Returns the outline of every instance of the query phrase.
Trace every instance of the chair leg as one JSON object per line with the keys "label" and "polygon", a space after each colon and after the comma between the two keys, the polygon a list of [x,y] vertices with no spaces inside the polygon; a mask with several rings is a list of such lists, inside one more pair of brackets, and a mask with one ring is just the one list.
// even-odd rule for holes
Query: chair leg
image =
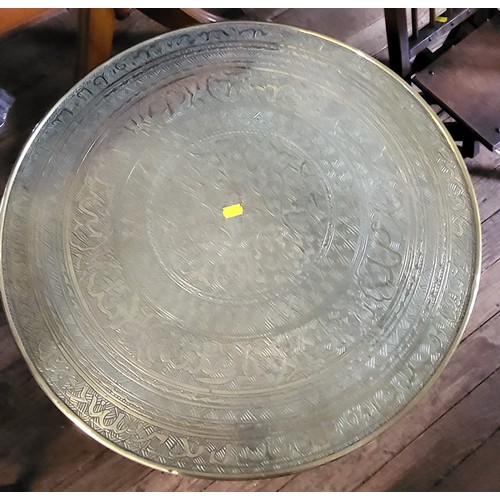
{"label": "chair leg", "polygon": [[464,158],[473,158],[479,153],[480,147],[480,143],[472,138],[464,138],[462,146],[460,149],[461,153]]}
{"label": "chair leg", "polygon": [[76,74],[76,80],[80,79],[102,63],[111,57],[112,51],[112,46],[115,23],[115,16],[114,9],[110,8],[80,8],[78,14],[79,22],[77,63]]}
{"label": "chair leg", "polygon": [[408,35],[408,31],[405,8],[385,8],[384,13],[390,63],[391,69],[404,78],[408,77],[411,69],[409,45]]}
{"label": "chair leg", "polygon": [[470,132],[464,125],[456,121],[452,122],[444,122],[445,126],[454,140],[463,144],[457,147],[464,158],[473,158],[479,153],[480,147],[480,143],[475,135]]}

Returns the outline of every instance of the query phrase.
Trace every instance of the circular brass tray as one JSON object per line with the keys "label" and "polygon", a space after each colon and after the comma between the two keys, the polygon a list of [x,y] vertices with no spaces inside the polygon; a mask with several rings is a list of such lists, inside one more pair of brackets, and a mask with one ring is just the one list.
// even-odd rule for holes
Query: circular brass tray
{"label": "circular brass tray", "polygon": [[460,339],[477,290],[480,261],[480,230],[477,207],[469,176],[454,144],[432,111],[402,80],[363,53],[330,39],[290,27],[257,23],[223,23],[173,32],[134,47],[95,70],[61,100],[36,129],[20,157],[3,199],[1,244],[3,300],[14,335],[38,382],[61,410],[96,439],[121,454],[156,468],[201,476],[235,478],[272,476],[304,469],[339,456],[374,437],[437,376]]}

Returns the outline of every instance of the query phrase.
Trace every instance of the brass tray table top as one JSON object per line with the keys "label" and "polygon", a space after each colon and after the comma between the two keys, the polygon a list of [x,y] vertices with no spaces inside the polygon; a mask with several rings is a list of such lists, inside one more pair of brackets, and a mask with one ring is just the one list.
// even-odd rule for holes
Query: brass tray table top
{"label": "brass tray table top", "polygon": [[276,24],[237,22],[198,26],[162,35],[123,52],[94,71],[62,98],[33,132],[18,161],[3,198],[1,216],[1,282],[3,301],[13,333],[38,383],[61,410],[95,439],[129,458],[162,470],[215,478],[259,478],[294,472],[327,462],[367,442],[391,424],[440,373],[461,338],[477,292],[481,255],[478,209],[469,175],[455,145],[434,113],[410,87],[381,64],[357,50],[315,33]]}

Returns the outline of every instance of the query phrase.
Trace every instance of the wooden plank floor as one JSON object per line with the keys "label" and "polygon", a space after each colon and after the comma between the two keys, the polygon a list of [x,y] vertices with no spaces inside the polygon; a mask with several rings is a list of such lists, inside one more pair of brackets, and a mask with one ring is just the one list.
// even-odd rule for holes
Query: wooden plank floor
{"label": "wooden plank floor", "polygon": [[[500,222],[500,156],[482,150],[480,156],[468,162],[481,211],[484,258],[480,290],[474,311],[465,336],[447,368],[428,394],[411,412],[372,442],[336,461],[303,473],[269,480],[228,482],[202,480],[169,475],[145,467],[115,454],[88,437],[59,412],[34,382],[12,339],[4,314],[0,311],[0,462],[0,491],[290,491],[403,491],[457,491],[498,490],[500,486]],[[0,190],[2,190],[15,160],[31,129],[58,98],[71,87],[74,66],[76,17],[74,11],[63,10],[59,14],[0,39],[0,85],[17,98],[7,124],[0,132]],[[385,47],[382,9],[363,9],[354,13],[346,9],[266,9],[257,16],[319,31],[349,42],[383,60]],[[115,39],[115,51],[120,50],[167,30],[134,11],[132,16],[118,24]]]}

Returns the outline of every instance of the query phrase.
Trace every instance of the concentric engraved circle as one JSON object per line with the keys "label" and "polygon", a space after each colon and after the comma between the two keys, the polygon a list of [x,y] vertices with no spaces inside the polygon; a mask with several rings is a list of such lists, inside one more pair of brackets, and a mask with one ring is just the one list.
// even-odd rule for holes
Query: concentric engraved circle
{"label": "concentric engraved circle", "polygon": [[471,310],[477,288],[480,262],[480,233],[476,201],[462,159],[438,119],[413,90],[378,63],[339,42],[289,27],[254,23],[223,23],[173,32],[144,43],[120,55],[93,72],[59,102],[34,132],[16,166],[2,204],[2,288],[4,303],[15,337],[39,383],[60,408],[99,441],[124,455],[154,467],[210,477],[264,477],[303,469],[342,455],[380,432],[437,376],[457,344]]}
{"label": "concentric engraved circle", "polygon": [[[154,193],[148,206],[148,240],[164,271],[179,285],[202,297],[233,303],[251,300],[269,300],[270,296],[278,295],[290,281],[299,284],[311,265],[328,251],[332,236],[331,213],[333,209],[330,194],[321,171],[307,156],[279,137],[244,130],[239,132],[228,132],[197,141],[189,151],[182,151],[166,165],[162,162],[157,176],[152,179]],[[223,206],[241,203],[244,211],[239,217],[223,219]],[[184,178],[172,180],[172,173],[184,172]],[[128,259],[136,259],[133,253]]]}

